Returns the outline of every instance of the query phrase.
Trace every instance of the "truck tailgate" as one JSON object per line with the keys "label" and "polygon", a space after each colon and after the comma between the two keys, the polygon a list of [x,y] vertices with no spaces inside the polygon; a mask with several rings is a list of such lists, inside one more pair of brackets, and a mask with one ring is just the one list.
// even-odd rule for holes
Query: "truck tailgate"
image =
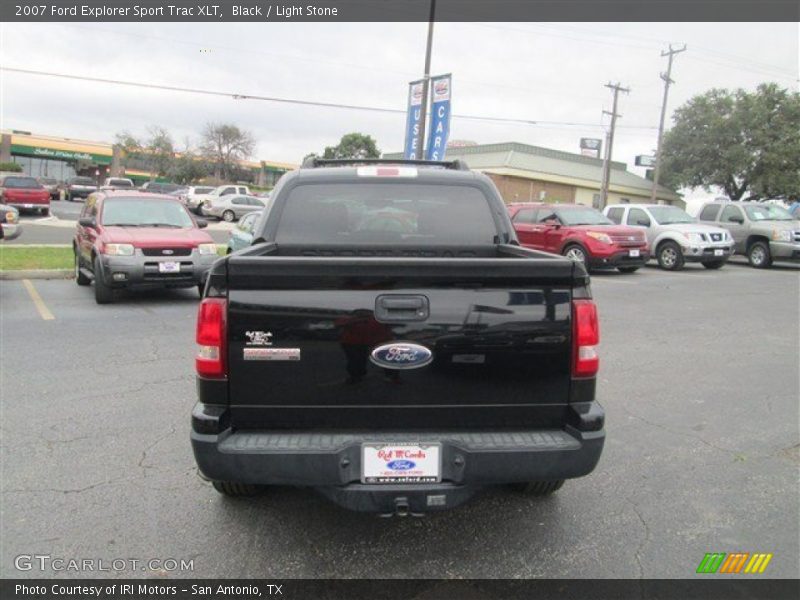
{"label": "truck tailgate", "polygon": [[[231,425],[235,428],[322,428],[421,429],[552,426],[563,423],[570,390],[571,348],[571,307],[574,266],[561,259],[481,258],[384,258],[249,256],[231,256],[227,263],[229,397],[231,401]],[[375,347],[406,342],[419,345],[431,352],[432,360],[420,368],[388,369],[370,356]]]}

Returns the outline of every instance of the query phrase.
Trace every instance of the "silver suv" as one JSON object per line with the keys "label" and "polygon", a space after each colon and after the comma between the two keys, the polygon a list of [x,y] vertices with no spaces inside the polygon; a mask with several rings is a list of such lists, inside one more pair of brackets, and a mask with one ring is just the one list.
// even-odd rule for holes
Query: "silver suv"
{"label": "silver suv", "polygon": [[717,269],[724,265],[733,253],[734,242],[729,232],[722,228],[701,224],[682,209],[670,205],[621,204],[607,206],[603,213],[613,222],[643,229],[651,250],[651,256],[656,258],[660,267],[666,270],[681,270],[686,262],[699,262],[708,269]]}
{"label": "silver suv", "polygon": [[734,239],[736,252],[746,254],[751,266],[757,268],[768,268],[773,260],[790,261],[800,261],[800,223],[785,209],[779,206],[754,202],[708,202],[700,209],[699,218],[701,222],[718,224],[729,230]]}

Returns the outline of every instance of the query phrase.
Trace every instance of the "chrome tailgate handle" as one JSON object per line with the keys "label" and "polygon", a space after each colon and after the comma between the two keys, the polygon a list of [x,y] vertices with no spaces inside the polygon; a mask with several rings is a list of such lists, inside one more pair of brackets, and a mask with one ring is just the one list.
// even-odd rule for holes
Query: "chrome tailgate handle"
{"label": "chrome tailgate handle", "polygon": [[377,297],[375,308],[375,319],[382,322],[413,322],[426,320],[429,316],[429,303],[428,298],[422,295],[382,295]]}

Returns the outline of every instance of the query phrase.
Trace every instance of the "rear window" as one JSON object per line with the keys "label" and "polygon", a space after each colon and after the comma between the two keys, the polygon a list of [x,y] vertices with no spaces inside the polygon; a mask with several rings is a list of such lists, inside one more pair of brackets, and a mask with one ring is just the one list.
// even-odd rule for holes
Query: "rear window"
{"label": "rear window", "polygon": [[720,205],[711,204],[704,206],[698,218],[703,221],[714,221],[716,218],[720,210]]}
{"label": "rear window", "polygon": [[109,179],[109,185],[117,187],[133,187],[132,181],[127,179]]}
{"label": "rear window", "polygon": [[3,181],[3,187],[18,189],[41,189],[42,185],[35,179],[31,177],[6,177]]}
{"label": "rear window", "polygon": [[337,183],[299,185],[290,191],[278,224],[276,243],[301,243],[340,244],[355,243],[430,244],[494,244],[497,231],[487,199],[481,190],[472,186],[454,185]]}

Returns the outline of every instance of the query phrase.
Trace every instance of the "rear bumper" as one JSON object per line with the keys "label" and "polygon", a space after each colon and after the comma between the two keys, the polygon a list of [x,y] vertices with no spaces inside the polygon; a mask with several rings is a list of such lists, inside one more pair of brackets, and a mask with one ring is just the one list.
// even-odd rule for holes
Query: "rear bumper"
{"label": "rear bumper", "polygon": [[[348,509],[371,512],[395,512],[401,504],[413,513],[447,509],[464,502],[483,486],[515,482],[556,480],[579,477],[591,473],[600,458],[605,438],[604,430],[581,431],[567,425],[563,430],[512,431],[380,432],[237,431],[225,430],[220,434],[204,433],[210,408],[198,403],[193,413],[191,440],[195,457],[201,473],[210,480],[269,485],[289,485],[314,487],[336,503]],[[441,482],[420,484],[364,484],[361,479],[361,444],[368,443],[441,443]],[[595,402],[594,416],[603,411]]]}
{"label": "rear bumper", "polygon": [[621,250],[605,256],[591,255],[588,256],[588,266],[591,268],[606,268],[629,267],[640,267],[645,265],[649,259],[650,256],[648,248],[639,249],[639,257],[634,257],[630,256],[630,249]]}

